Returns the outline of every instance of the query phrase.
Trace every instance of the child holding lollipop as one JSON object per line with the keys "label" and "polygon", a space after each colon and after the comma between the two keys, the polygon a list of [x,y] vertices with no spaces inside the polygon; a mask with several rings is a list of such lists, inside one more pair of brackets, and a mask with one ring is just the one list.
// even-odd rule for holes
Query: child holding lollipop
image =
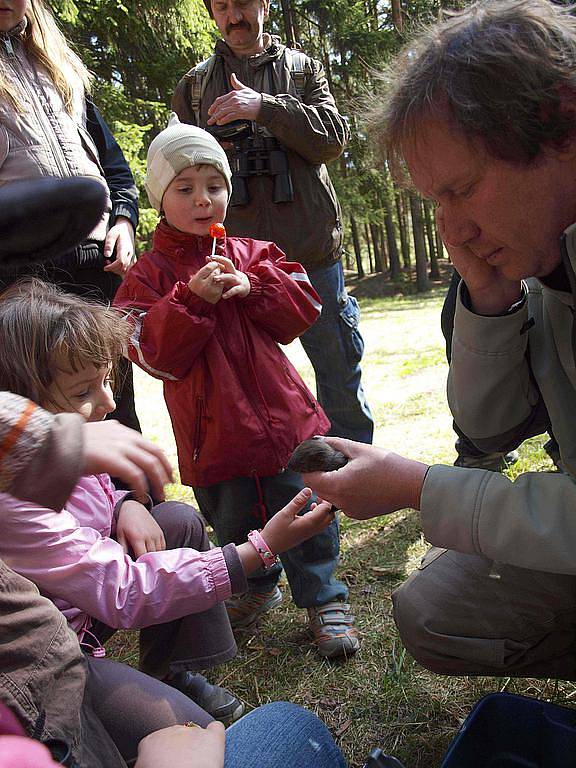
{"label": "child holding lollipop", "polygon": [[[227,238],[222,226],[231,192],[231,172],[225,152],[210,134],[194,126],[179,123],[174,115],[167,128],[156,137],[149,148],[146,187],[151,203],[163,216],[154,234],[152,251],[143,254],[124,280],[114,304],[130,313],[134,328],[129,349],[131,359],[164,383],[164,393],[175,433],[182,482],[193,487],[199,507],[216,532],[220,544],[243,541],[252,529],[259,529],[303,487],[300,475],[285,469],[293,449],[304,439],[327,432],[330,422],[280,348],[304,332],[318,317],[322,306],[301,265],[288,261],[274,244],[243,238]],[[296,605],[307,608],[319,651],[326,657],[354,653],[360,645],[346,601],[347,587],[333,577],[340,550],[336,520],[326,530],[281,556]],[[233,625],[245,626],[283,599],[277,585],[281,568],[274,558],[249,580],[249,591],[238,607],[233,600],[228,609]]]}

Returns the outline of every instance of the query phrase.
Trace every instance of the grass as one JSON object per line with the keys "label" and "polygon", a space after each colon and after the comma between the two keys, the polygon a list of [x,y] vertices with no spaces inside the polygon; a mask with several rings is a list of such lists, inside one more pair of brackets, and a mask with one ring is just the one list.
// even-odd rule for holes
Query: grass
{"label": "grass", "polygon": [[[564,682],[486,678],[441,678],[420,668],[404,651],[396,632],[391,613],[391,594],[416,565],[426,549],[416,512],[407,510],[363,523],[342,519],[342,555],[339,574],[347,583],[363,642],[361,653],[347,662],[330,663],[318,657],[307,633],[305,613],[292,605],[286,583],[284,605],[263,618],[256,627],[238,634],[239,651],[235,660],[215,670],[211,679],[229,687],[252,707],[274,700],[292,700],[316,712],[328,723],[352,768],[360,768],[371,747],[378,746],[403,761],[407,768],[433,768],[440,764],[442,755],[475,701],[482,695],[503,689],[566,703],[576,703],[576,685]],[[367,345],[363,365],[365,387],[377,421],[375,443],[429,462],[454,462],[454,437],[445,397],[446,367],[439,318],[444,289],[438,287],[423,296],[398,296],[362,299],[362,331]],[[174,443],[159,384],[138,370],[136,379],[138,409],[146,434],[163,446],[176,464]],[[536,438],[522,446],[520,462],[510,472],[551,468],[543,447],[544,438]],[[117,657],[131,664],[137,664],[136,633],[117,633],[110,647]],[[298,342],[287,351],[309,384],[313,386],[312,370]],[[193,501],[191,490],[176,484],[169,489],[169,497]]]}

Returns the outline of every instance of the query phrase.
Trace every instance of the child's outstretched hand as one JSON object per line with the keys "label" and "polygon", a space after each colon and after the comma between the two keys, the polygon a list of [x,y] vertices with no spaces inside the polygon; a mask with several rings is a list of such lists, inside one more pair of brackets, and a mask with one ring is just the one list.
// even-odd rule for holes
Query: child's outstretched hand
{"label": "child's outstretched hand", "polygon": [[190,291],[204,300],[212,304],[218,303],[223,294],[224,286],[217,282],[219,276],[221,271],[221,265],[215,261],[216,257],[212,258],[191,277],[188,283],[188,287]]}
{"label": "child's outstretched hand", "polygon": [[222,299],[228,299],[233,297],[244,298],[250,293],[250,283],[248,277],[244,272],[237,270],[233,263],[229,258],[217,254],[210,258],[210,260],[218,263],[221,269],[221,273],[215,276],[214,281],[223,288]]}
{"label": "child's outstretched hand", "polygon": [[[313,503],[309,511],[300,516],[312,496],[311,488],[304,488],[266,524],[261,533],[264,540],[274,554],[280,554],[300,544],[328,527],[334,519],[334,513],[332,505],[327,502]],[[246,574],[249,575],[261,567],[262,562],[256,549],[250,541],[237,546],[237,551]]]}
{"label": "child's outstretched hand", "polygon": [[303,510],[310,500],[312,493],[311,488],[304,488],[284,507],[275,514],[262,530],[262,536],[274,554],[280,554],[300,544],[325,529],[334,519],[334,512],[331,504],[327,502],[313,503],[310,510],[303,515],[298,514]]}

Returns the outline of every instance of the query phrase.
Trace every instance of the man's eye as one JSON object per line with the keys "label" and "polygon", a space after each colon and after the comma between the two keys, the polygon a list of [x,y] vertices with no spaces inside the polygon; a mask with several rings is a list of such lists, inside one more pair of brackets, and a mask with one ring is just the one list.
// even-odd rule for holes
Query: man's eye
{"label": "man's eye", "polygon": [[85,391],[78,393],[77,392],[74,396],[75,399],[85,399],[89,394],[89,390],[85,390]]}

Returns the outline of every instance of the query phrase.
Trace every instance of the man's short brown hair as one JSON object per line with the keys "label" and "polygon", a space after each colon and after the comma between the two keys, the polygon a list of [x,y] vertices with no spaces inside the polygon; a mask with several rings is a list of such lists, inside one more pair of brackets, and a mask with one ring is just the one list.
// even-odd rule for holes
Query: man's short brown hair
{"label": "man's short brown hair", "polygon": [[[555,5],[547,0],[481,0],[425,30],[408,45],[382,76],[383,92],[377,95],[371,112],[372,136],[398,172],[406,145],[418,134],[423,117],[435,115],[448,120],[455,129],[471,139],[479,139],[492,156],[508,161],[528,164],[536,158],[544,145],[560,147],[576,135],[576,19],[571,12],[574,8]],[[574,108],[566,109],[567,101],[572,101]]]}

